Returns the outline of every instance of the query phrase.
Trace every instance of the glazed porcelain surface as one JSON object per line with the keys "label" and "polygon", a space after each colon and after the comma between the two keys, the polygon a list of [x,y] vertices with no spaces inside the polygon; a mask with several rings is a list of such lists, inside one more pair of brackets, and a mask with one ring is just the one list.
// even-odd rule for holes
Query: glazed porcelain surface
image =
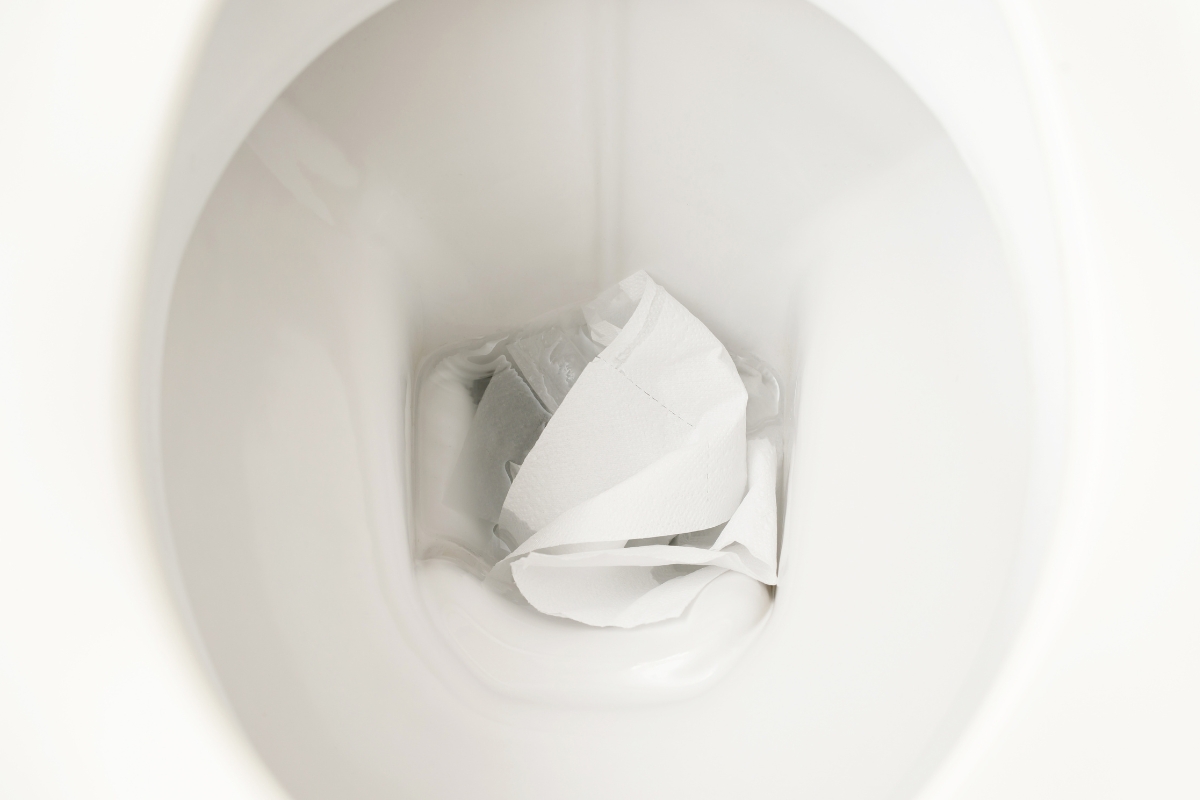
{"label": "glazed porcelain surface", "polygon": [[[1111,9],[1076,33],[1081,8],[984,2],[513,2],[231,2],[159,9],[119,3],[65,20],[33,9],[8,27],[40,34],[3,48],[4,105],[19,112],[6,149],[29,153],[4,196],[5,450],[4,650],[0,650],[0,789],[31,797],[658,797],[774,793],[856,798],[1037,796],[1189,793],[1181,755],[1196,745],[1196,691],[1180,679],[1195,656],[1196,510],[1187,490],[1200,470],[1200,432],[1188,412],[1199,390],[1194,242],[1175,233],[1195,205],[1184,178],[1198,175],[1177,125],[1148,99],[1135,120],[1114,113],[1102,88],[1122,85],[1094,50],[1109,24],[1136,55],[1166,37],[1154,66],[1194,89],[1200,71],[1169,33],[1200,21],[1166,4],[1133,23]],[[633,631],[594,630],[524,614],[448,563],[414,559],[412,385],[420,359],[442,345],[515,325],[646,268],[729,344],[778,366],[794,421],[778,591],[717,581],[682,620]],[[1096,710],[1105,685],[1129,694]],[[1118,731],[1150,730],[1140,745]]]}

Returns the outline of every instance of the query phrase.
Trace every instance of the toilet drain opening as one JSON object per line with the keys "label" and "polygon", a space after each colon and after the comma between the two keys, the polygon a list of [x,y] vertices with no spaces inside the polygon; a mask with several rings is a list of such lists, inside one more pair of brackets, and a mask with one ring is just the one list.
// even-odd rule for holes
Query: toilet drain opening
{"label": "toilet drain opening", "polygon": [[779,377],[767,364],[751,356],[732,356],[709,329],[644,272],[638,272],[588,302],[544,315],[519,329],[443,349],[426,359],[417,390],[417,556],[450,560],[480,578],[489,588],[544,613],[596,626],[634,627],[680,616],[712,580],[731,570],[770,586],[775,585],[779,534],[776,492],[785,442]]}

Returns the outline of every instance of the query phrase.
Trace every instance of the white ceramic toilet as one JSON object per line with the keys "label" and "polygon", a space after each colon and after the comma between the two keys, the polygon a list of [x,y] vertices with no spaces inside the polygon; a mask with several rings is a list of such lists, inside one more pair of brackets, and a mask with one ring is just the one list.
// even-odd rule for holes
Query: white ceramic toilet
{"label": "white ceramic toilet", "polygon": [[[1191,487],[1200,475],[1200,298],[1194,157],[1185,145],[1198,123],[1172,100],[1200,87],[1200,66],[1185,45],[1200,16],[1162,2],[1139,12],[997,1],[355,0],[30,5],[2,35],[3,102],[20,122],[0,136],[13,166],[0,222],[0,427],[4,469],[0,578],[0,796],[93,798],[714,797],[926,798],[1195,796],[1200,723],[1200,512]],[[710,585],[681,619],[631,630],[589,628],[514,605],[420,544],[421,460],[413,402],[421,360],[437,348],[516,326],[642,269],[648,270],[732,348],[763,358],[781,374],[790,429],[778,589],[730,573]]]}

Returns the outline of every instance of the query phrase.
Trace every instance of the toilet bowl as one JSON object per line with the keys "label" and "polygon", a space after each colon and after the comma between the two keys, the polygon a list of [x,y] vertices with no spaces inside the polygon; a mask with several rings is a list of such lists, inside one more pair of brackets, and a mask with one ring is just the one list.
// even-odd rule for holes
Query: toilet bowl
{"label": "toilet bowl", "polygon": [[[163,281],[161,377],[151,376],[152,452],[160,453],[161,523],[210,672],[265,761],[295,796],[385,797],[406,786],[417,795],[717,796],[748,791],[805,791],[865,798],[910,782],[954,739],[1004,649],[1044,537],[1062,449],[1061,321],[1047,311],[1061,292],[1044,267],[1055,259],[1043,175],[1021,175],[1019,218],[991,212],[982,187],[946,128],[894,70],[834,17],[808,4],[393,4],[312,52],[244,126],[207,133],[233,150]],[[514,326],[590,295],[639,268],[648,270],[731,348],[775,365],[795,427],[787,471],[779,590],[731,573],[710,586],[682,619],[637,630],[597,630],[540,615],[485,588],[476,575],[421,550],[421,438],[419,366],[431,352]],[[783,741],[797,749],[786,772],[772,769]]]}
{"label": "toilet bowl", "polygon": [[[145,615],[141,634],[118,640],[148,665],[61,701],[94,765],[58,779],[68,796],[389,797],[719,797],[754,793],[859,798],[960,796],[999,747],[1063,630],[1098,528],[1115,517],[1116,420],[1133,402],[1112,390],[1111,363],[1152,342],[1111,332],[1113,289],[1096,277],[1097,236],[1077,195],[1075,152],[1044,71],[1036,21],[1020,4],[928,2],[903,8],[859,0],[712,2],[400,2],[313,0],[285,7],[231,0],[175,23],[180,41],[197,41],[185,80],[167,92],[175,111],[138,257],[114,312],[129,333],[128,362],[104,361],[132,399],[115,435],[136,465],[105,511],[144,538],[88,551],[101,563],[132,556],[129,584],[97,586],[96,631],[124,613]],[[539,615],[483,588],[477,577],[419,547],[419,460],[414,403],[422,360],[442,347],[498,332],[590,295],[640,268],[649,271],[731,348],[767,360],[782,377],[789,428],[778,589],[728,574],[706,589],[682,618],[633,630],[596,629]],[[39,710],[8,702],[35,733],[15,774],[42,788],[59,752]],[[1180,274],[1138,296],[1182,303],[1194,288]],[[1188,476],[1197,450],[1176,425],[1173,475]],[[1155,507],[1191,519],[1184,493],[1165,484]],[[1170,336],[1185,356],[1200,338],[1175,326]],[[44,612],[72,632],[79,611]],[[1192,383],[1166,381],[1181,410]],[[14,685],[38,685],[39,677],[11,667]],[[68,555],[72,576],[90,570],[79,552]],[[1168,548],[1183,571],[1195,554]]]}

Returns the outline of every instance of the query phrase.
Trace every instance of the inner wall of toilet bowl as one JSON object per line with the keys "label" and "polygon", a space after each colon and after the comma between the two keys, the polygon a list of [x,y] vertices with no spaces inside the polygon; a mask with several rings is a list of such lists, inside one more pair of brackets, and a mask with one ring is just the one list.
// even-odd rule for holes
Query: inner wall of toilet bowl
{"label": "inner wall of toilet bowl", "polygon": [[[883,798],[917,762],[969,681],[1005,593],[1023,523],[1031,434],[1031,401],[1019,307],[985,203],[943,131],[902,82],[850,33],[804,3],[716,0],[692,3],[455,2],[397,3],[358,28],[315,61],[264,114],[212,193],[180,266],[168,324],[162,394],[163,467],[173,543],[196,623],[223,688],[261,754],[297,798],[527,796],[532,785],[568,796],[725,796],[750,790]],[[796,420],[777,595],[732,576],[712,584],[684,619],[643,631],[584,630],[560,620],[506,617],[460,571],[414,563],[410,498],[412,375],[423,357],[447,344],[518,326],[547,310],[578,302],[635,269],[646,269],[734,350],[756,354],[780,370]],[[580,755],[625,769],[581,769]],[[720,740],[724,759],[694,759]]]}

